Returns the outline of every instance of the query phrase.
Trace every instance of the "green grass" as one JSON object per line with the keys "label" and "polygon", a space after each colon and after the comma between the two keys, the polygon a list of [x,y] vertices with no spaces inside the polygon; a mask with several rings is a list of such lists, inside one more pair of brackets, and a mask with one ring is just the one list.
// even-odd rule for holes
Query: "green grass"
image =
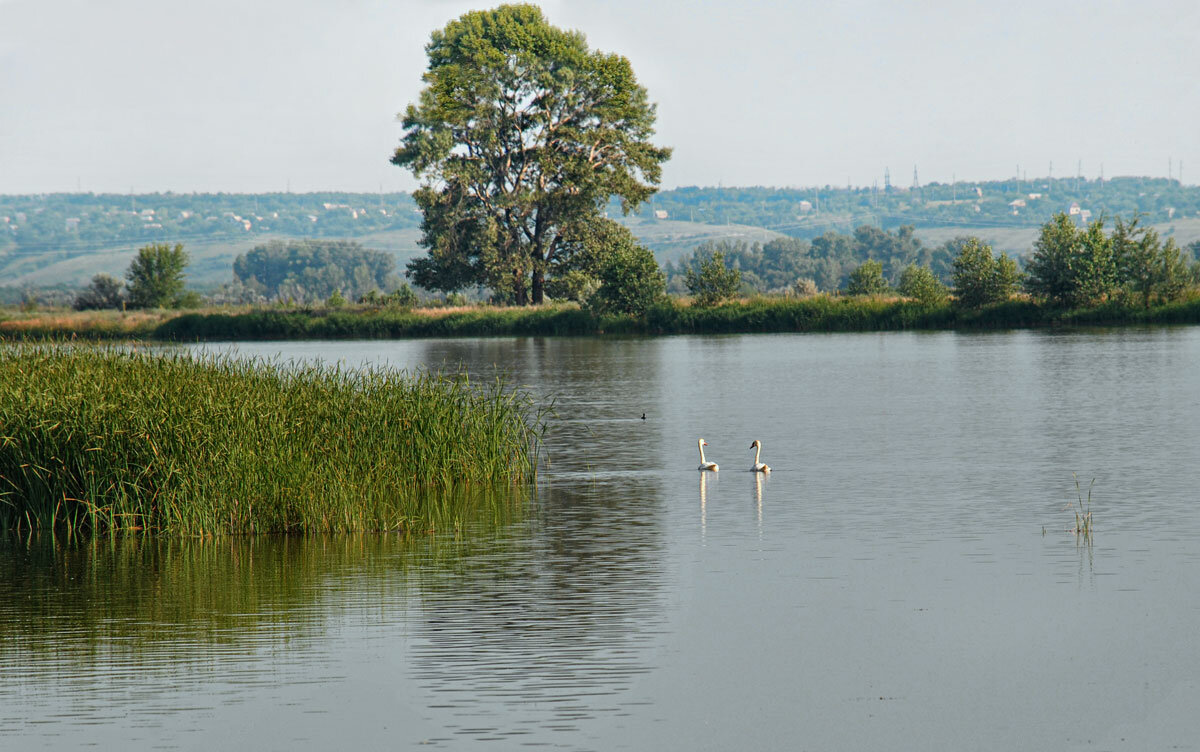
{"label": "green grass", "polygon": [[498,384],[479,385],[429,372],[411,375],[380,369],[353,371],[304,366],[84,346],[17,344],[4,350],[0,359],[0,527],[100,532],[133,529],[187,535],[234,533],[422,529],[451,526],[480,505],[504,504],[520,496],[535,471],[542,416],[527,396]]}

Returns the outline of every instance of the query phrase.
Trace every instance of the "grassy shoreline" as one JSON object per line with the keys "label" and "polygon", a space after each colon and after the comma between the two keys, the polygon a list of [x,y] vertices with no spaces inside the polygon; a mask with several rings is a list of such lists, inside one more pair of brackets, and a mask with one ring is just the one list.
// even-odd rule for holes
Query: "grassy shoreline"
{"label": "grassy shoreline", "polygon": [[455,525],[481,505],[506,504],[522,494],[535,473],[541,421],[529,397],[496,384],[480,386],[427,372],[409,376],[383,368],[352,371],[180,354],[162,356],[135,350],[85,346],[19,344],[7,347],[0,358],[0,529],[65,529],[75,532],[138,530],[185,535],[423,529]]}
{"label": "grassy shoreline", "polygon": [[652,307],[644,317],[596,316],[574,305],[550,305],[533,308],[472,307],[405,311],[373,307],[286,309],[273,308],[219,309],[198,312],[160,311],[149,313],[100,312],[23,314],[0,318],[0,340],[79,339],[97,341],[145,340],[174,342],[312,339],[382,339],[470,336],[594,336],[610,334],[663,335],[687,334],[928,330],[972,330],[1200,323],[1200,297],[1146,308],[1137,304],[1109,303],[1089,308],[1063,309],[1027,300],[1014,300],[977,309],[885,298],[821,297],[804,298],[755,298],[707,308],[672,301]]}

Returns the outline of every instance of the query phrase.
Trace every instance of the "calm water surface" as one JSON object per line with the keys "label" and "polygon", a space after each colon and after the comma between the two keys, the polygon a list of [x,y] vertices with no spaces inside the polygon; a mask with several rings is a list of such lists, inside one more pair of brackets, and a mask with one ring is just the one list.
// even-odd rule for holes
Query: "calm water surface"
{"label": "calm water surface", "polygon": [[[110,540],[83,546],[47,539],[0,541],[0,749],[388,748],[613,750],[724,749],[1193,749],[1200,746],[1200,510],[1200,328],[1074,333],[772,335],[638,339],[510,339],[209,345],[246,356],[468,371],[474,379],[504,375],[556,404],[538,497],[523,519],[456,538],[376,536],[202,541]],[[1096,535],[1091,546],[1073,536],[1074,472],[1092,491]],[[749,473],[752,439],[761,439],[770,477]],[[696,473],[700,435],[721,472]]]}

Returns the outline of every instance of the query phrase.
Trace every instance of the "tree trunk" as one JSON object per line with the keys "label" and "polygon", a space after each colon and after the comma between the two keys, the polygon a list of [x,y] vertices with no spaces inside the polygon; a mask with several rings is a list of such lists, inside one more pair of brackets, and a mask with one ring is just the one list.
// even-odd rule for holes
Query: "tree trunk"
{"label": "tree trunk", "polygon": [[539,268],[535,267],[532,277],[532,305],[541,305],[544,300],[544,272]]}
{"label": "tree trunk", "polygon": [[519,269],[515,269],[513,273],[513,293],[515,305],[522,306],[528,305],[527,290],[524,278],[523,271]]}

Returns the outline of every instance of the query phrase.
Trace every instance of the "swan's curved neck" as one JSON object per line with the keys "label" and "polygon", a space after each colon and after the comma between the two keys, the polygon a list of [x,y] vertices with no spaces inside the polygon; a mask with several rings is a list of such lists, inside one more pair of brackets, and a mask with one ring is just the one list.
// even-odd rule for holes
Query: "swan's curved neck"
{"label": "swan's curved neck", "polygon": [[759,464],[759,460],[761,451],[761,444],[756,444],[756,453],[754,463],[756,466]]}
{"label": "swan's curved neck", "polygon": [[701,464],[705,464],[705,458],[703,448],[703,441],[698,442],[698,446],[701,460]]}

